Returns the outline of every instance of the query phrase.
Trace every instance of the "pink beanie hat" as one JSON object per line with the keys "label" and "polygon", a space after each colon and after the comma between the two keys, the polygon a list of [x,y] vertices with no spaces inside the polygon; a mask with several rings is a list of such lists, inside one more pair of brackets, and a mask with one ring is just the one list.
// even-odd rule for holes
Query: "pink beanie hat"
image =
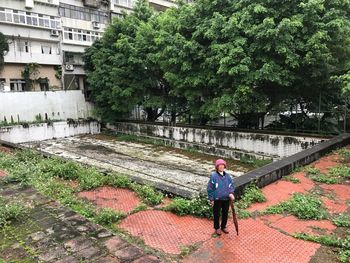
{"label": "pink beanie hat", "polygon": [[226,162],[222,159],[218,159],[217,161],[216,159],[215,166],[216,170],[218,166],[222,164],[225,166],[226,169],[227,165]]}

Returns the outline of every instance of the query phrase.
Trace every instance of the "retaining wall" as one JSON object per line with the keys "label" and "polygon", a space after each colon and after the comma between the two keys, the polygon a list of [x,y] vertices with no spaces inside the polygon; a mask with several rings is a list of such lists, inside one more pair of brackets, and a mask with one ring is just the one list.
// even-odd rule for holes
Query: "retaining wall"
{"label": "retaining wall", "polygon": [[42,91],[20,92],[0,92],[0,122],[6,120],[8,123],[13,122],[29,122],[37,120],[40,116],[42,120],[50,119],[51,120],[65,120],[69,118],[74,119],[92,117],[92,104],[85,101],[84,93],[80,90],[62,90],[58,91],[48,91],[44,92]]}
{"label": "retaining wall", "polygon": [[49,123],[31,124],[8,126],[4,127],[0,127],[0,140],[15,143],[21,143],[28,142],[39,141],[56,138],[60,138],[78,135],[83,134],[94,134],[100,132],[100,124],[96,121],[81,120],[77,121],[67,121]]}
{"label": "retaining wall", "polygon": [[208,129],[189,127],[156,125],[139,123],[119,122],[107,125],[107,128],[117,132],[125,133],[164,139],[166,143],[172,146],[180,148],[185,148],[192,147],[200,151],[211,154],[238,159],[243,155],[265,158],[279,159],[290,156],[296,153],[309,148],[328,139],[324,138],[301,136],[291,136],[285,135],[245,132],[227,131],[219,129]]}

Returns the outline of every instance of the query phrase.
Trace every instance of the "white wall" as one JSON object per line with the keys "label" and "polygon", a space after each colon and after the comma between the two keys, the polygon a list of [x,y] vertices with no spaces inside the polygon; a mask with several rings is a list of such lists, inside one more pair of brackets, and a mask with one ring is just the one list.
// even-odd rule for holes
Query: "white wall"
{"label": "white wall", "polygon": [[26,128],[21,125],[9,126],[0,128],[0,140],[15,143],[20,143],[38,141],[46,140],[56,138],[60,138],[78,135],[83,134],[95,134],[100,132],[100,126],[98,122],[94,121],[81,121],[73,124],[69,124],[66,122],[55,122],[50,125],[46,123],[38,124],[32,124]]}
{"label": "white wall", "polygon": [[45,112],[50,120],[65,120],[69,118],[75,119],[92,117],[92,104],[85,101],[84,95],[81,90],[69,90],[65,91],[61,91],[33,92],[0,92],[0,121],[4,121],[4,116],[9,123],[11,120],[11,115],[15,122],[20,121],[35,121],[35,116],[41,114],[42,118],[45,119]]}
{"label": "white wall", "polygon": [[188,127],[179,127],[133,123],[116,123],[113,125],[108,125],[107,127],[118,132],[147,136],[157,137],[175,140],[181,142],[188,142],[201,145],[207,145],[225,149],[225,148],[263,156],[268,156],[275,159],[286,157],[292,155],[310,147],[327,139],[321,138],[311,137],[291,136],[271,134],[254,133],[216,130],[194,128]]}

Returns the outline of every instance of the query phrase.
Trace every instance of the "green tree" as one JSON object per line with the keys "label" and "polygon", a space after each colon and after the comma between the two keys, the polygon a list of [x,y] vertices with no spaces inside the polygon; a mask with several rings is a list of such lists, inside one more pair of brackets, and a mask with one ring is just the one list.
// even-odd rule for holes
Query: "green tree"
{"label": "green tree", "polygon": [[4,64],[4,57],[9,50],[9,47],[8,42],[6,36],[2,33],[0,31],[0,71],[3,68]]}
{"label": "green tree", "polygon": [[34,89],[34,85],[38,80],[40,65],[37,63],[30,63],[26,64],[22,72],[21,73],[22,76],[25,81],[26,85],[26,90],[29,91]]}
{"label": "green tree", "polygon": [[344,73],[348,69],[346,64],[349,60],[349,2],[343,0],[333,1],[329,0],[319,1],[287,1],[261,0],[219,1],[199,0],[192,6],[183,5],[178,10],[169,10],[159,19],[162,23],[161,41],[167,47],[162,49],[166,79],[173,85],[176,92],[183,93],[190,102],[196,102],[195,112],[214,119],[223,111],[228,112],[237,118],[241,127],[258,126],[253,122],[284,100],[295,99],[301,105],[318,100],[318,94],[339,92],[338,88],[332,84],[331,77]]}
{"label": "green tree", "polygon": [[132,14],[125,14],[124,19],[115,19],[107,29],[102,39],[94,43],[92,47],[88,48],[85,54],[85,67],[88,73],[88,80],[97,109],[101,116],[107,120],[114,120],[119,118],[128,116],[133,108],[137,105],[141,105],[147,113],[148,120],[152,121],[158,118],[164,111],[166,107],[164,99],[170,91],[166,81],[163,78],[157,67],[157,63],[151,55],[152,51],[153,31],[148,22],[155,14],[149,6],[148,2],[144,0],[138,1]]}

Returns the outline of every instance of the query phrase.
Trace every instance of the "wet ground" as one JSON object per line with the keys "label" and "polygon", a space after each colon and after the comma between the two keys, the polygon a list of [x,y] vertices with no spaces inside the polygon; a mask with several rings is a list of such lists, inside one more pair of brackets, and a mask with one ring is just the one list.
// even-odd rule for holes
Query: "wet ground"
{"label": "wet ground", "polygon": [[[120,141],[111,136],[92,135],[88,136],[83,136],[44,141],[36,143],[26,143],[25,146],[33,147],[47,153],[75,160],[79,162],[115,171],[126,174],[132,177],[154,185],[161,190],[188,197],[195,196],[206,187],[208,177],[213,169],[213,163],[217,157],[208,155],[195,153],[172,148],[139,143]],[[252,167],[233,160],[228,160],[229,166],[228,171],[234,176],[239,176],[252,169]]]}
{"label": "wet ground", "polygon": [[[29,260],[34,256],[44,262],[188,262],[192,263],[207,262],[229,263],[233,262],[242,263],[270,262],[275,263],[318,263],[339,262],[337,252],[334,248],[294,238],[293,234],[299,232],[308,233],[316,236],[326,234],[338,237],[348,236],[348,228],[336,227],[329,219],[317,220],[301,220],[289,214],[265,215],[258,215],[239,220],[240,236],[235,235],[231,221],[229,221],[230,233],[219,237],[213,235],[212,221],[191,216],[178,216],[172,213],[160,210],[156,207],[148,207],[147,210],[131,212],[142,203],[132,191],[106,186],[77,193],[79,197],[89,200],[97,208],[109,208],[127,213],[126,217],[115,227],[134,238],[141,246],[125,240],[92,223],[54,201],[45,199],[33,189],[23,188],[17,185],[0,185],[0,196],[20,200],[30,209],[29,218],[25,221],[0,231],[0,257],[9,260],[29,259],[21,262],[38,262]],[[349,214],[350,182],[345,179],[336,184],[329,185],[312,181],[305,172],[295,172],[292,177],[298,179],[298,184],[285,180],[281,180],[262,189],[267,202],[254,204],[248,209],[252,212],[262,211],[267,207],[291,198],[294,193],[313,193],[319,196],[330,215]],[[331,154],[310,165],[327,174],[330,168],[339,165],[350,165],[350,160],[343,162],[337,154]],[[144,251],[148,247],[155,253],[148,255]],[[1,177],[7,176],[5,172],[0,172]],[[172,202],[168,198],[165,202]]]}

